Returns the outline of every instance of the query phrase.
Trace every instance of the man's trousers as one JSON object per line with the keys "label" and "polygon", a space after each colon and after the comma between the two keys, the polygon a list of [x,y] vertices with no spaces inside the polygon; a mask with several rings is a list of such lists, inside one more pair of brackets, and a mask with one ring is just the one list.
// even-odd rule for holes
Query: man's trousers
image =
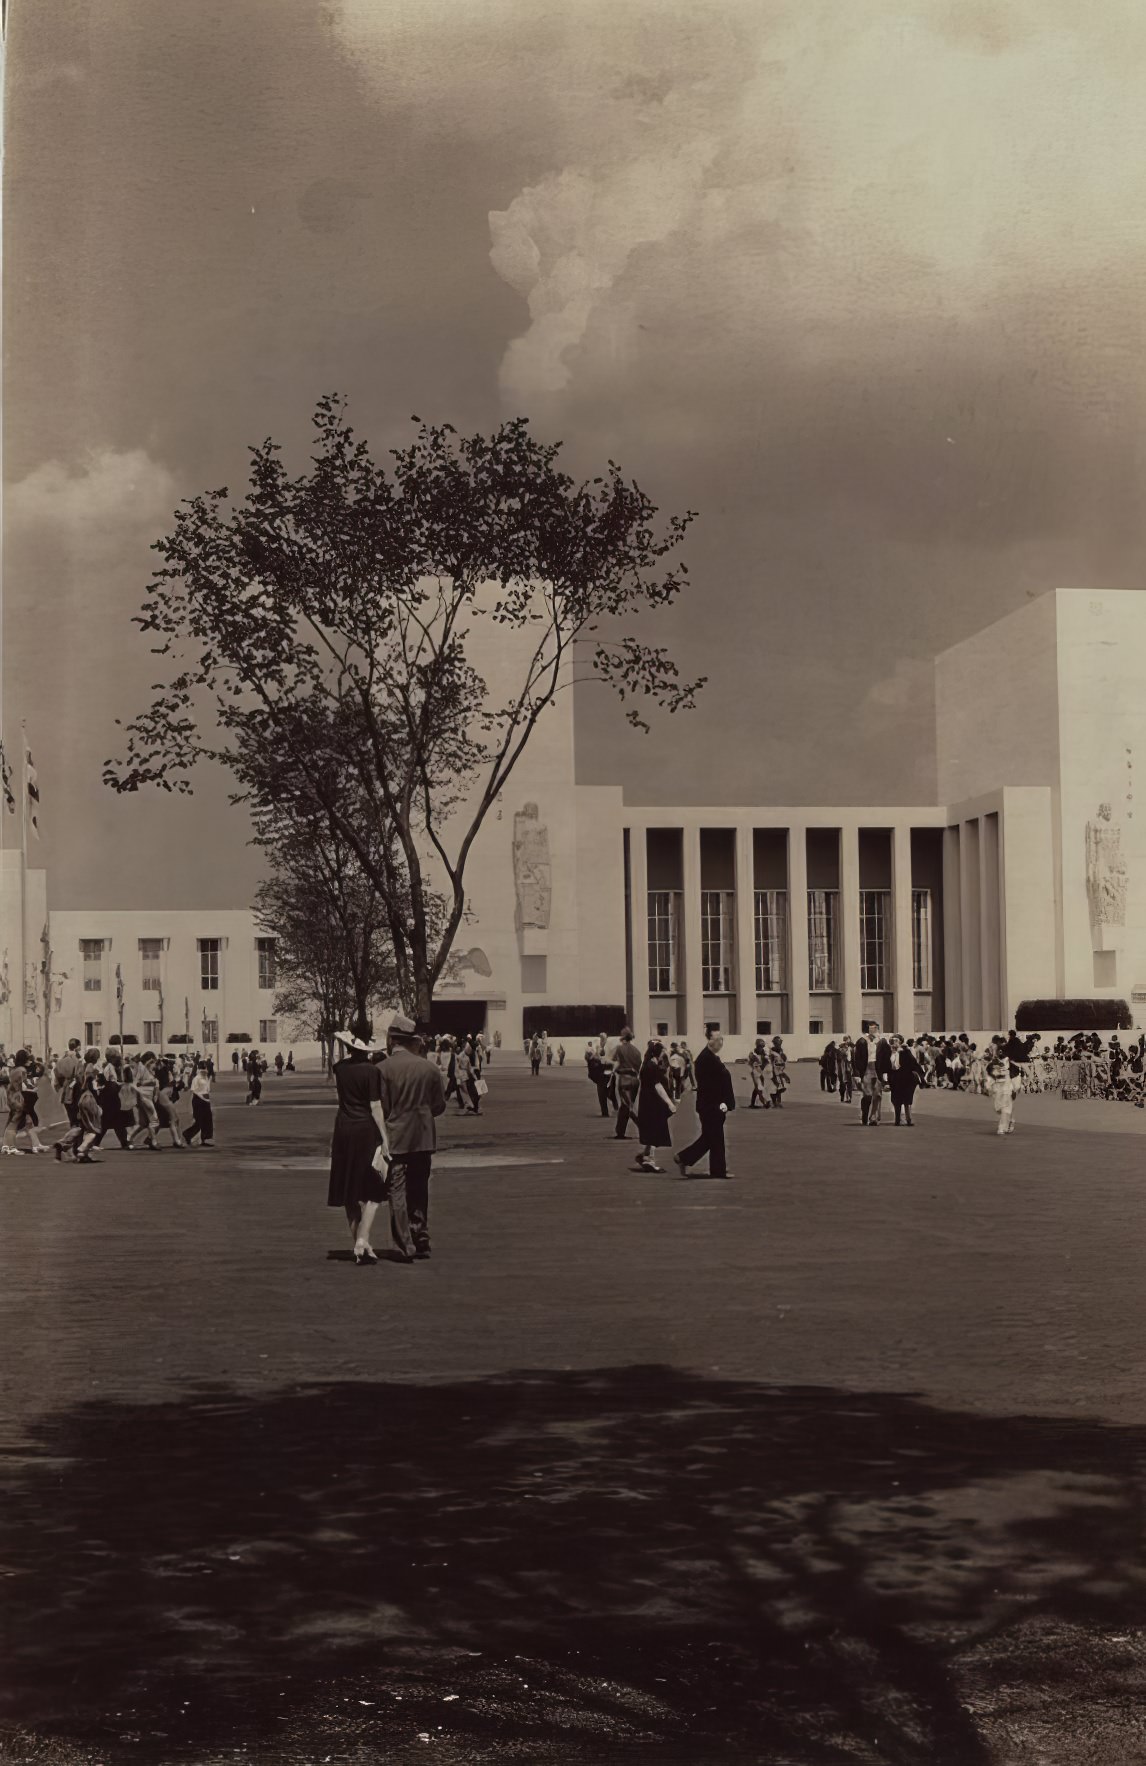
{"label": "man's trousers", "polygon": [[407,1256],[413,1256],[416,1251],[428,1251],[430,1246],[428,1218],[432,1153],[415,1151],[392,1156],[386,1186],[392,1237],[397,1247]]}
{"label": "man's trousers", "polygon": [[726,1174],[725,1114],[717,1107],[699,1112],[700,1132],[699,1138],[683,1151],[678,1159],[682,1169],[686,1169],[700,1160],[707,1153],[709,1157],[709,1177],[722,1179]]}

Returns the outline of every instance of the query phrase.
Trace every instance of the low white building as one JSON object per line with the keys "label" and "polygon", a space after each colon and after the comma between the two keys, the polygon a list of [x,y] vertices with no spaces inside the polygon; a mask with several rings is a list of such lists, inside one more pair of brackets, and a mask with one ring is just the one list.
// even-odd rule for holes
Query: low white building
{"label": "low white building", "polygon": [[[655,1030],[699,1044],[707,1023],[720,1024],[737,1054],[756,1034],[781,1032],[797,1056],[872,1017],[886,1028],[991,1030],[1009,1023],[1024,999],[1125,999],[1146,1023],[1146,805],[1133,788],[1146,754],[1146,593],[1057,590],[936,658],[937,774],[934,802],[910,807],[646,807],[616,788],[575,783],[573,693],[547,713],[474,846],[467,870],[467,917],[435,1001],[435,1028],[496,1031],[510,1048],[540,1028],[571,1042],[630,1020],[640,1038]],[[242,1037],[272,1050],[289,1042],[274,1013],[274,944],[239,903],[230,912],[53,912],[43,876],[4,852],[0,904],[9,1042],[44,1044],[44,924],[52,959],[50,1040],[106,1042],[118,1031],[117,972],[123,977],[124,1034],[148,1045],[183,1034],[228,1056],[227,1041]]]}

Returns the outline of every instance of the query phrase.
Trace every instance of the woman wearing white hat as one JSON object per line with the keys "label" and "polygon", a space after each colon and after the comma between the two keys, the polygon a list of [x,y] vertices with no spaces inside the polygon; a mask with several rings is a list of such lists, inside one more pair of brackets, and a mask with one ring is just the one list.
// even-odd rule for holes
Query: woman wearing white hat
{"label": "woman wearing white hat", "polygon": [[338,1034],[347,1054],[334,1067],[339,1106],[332,1140],[328,1206],[344,1208],[354,1243],[355,1262],[363,1266],[379,1261],[370,1244],[371,1226],[379,1203],[385,1198],[384,1176],[374,1163],[379,1146],[388,1157],[388,1142],[381,1101],[382,1093],[380,1069],[367,1058],[376,1048],[346,1032]]}

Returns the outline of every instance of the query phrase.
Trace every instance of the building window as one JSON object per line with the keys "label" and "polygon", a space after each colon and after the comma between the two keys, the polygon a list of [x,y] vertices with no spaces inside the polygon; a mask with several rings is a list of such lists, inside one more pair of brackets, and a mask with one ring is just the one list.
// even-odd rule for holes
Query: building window
{"label": "building window", "polygon": [[814,992],[837,991],[838,985],[838,890],[808,890],[808,939],[809,991]]}
{"label": "building window", "polygon": [[823,1034],[824,1028],[824,1021],[819,1018],[809,1019],[809,1034],[818,1036]]}
{"label": "building window", "polygon": [[102,1045],[103,1038],[101,1021],[85,1021],[84,1030],[85,1044],[86,1048],[95,1048]]}
{"label": "building window", "polygon": [[659,1037],[666,1037],[669,1033],[668,1021],[658,1021],[655,1028],[655,1034]]}
{"label": "building window", "polygon": [[259,1041],[264,1044],[273,1044],[277,1042],[277,1019],[259,1020]]}
{"label": "building window", "polygon": [[772,1021],[768,1019],[757,1020],[756,1027],[757,1036],[765,1036],[771,1034],[772,1028]]}
{"label": "building window", "polygon": [[219,1042],[218,1019],[204,1019],[202,1025],[202,1037],[204,1045],[215,1044]]}
{"label": "building window", "polygon": [[198,940],[198,946],[200,957],[201,991],[218,991],[220,983],[220,940],[216,938]]}
{"label": "building window", "polygon": [[156,1044],[160,1043],[162,1036],[161,1020],[143,1020],[143,1041],[148,1044]]}
{"label": "building window", "polygon": [[277,985],[276,976],[276,940],[272,937],[259,937],[257,941],[258,967],[258,988],[264,991],[273,991]]}
{"label": "building window", "polygon": [[83,991],[88,992],[102,992],[102,969],[104,944],[102,939],[80,939],[83,974]]}
{"label": "building window", "polygon": [[701,945],[702,991],[710,994],[731,992],[731,981],[733,940],[733,897],[731,891],[703,890],[701,894]]}
{"label": "building window", "polygon": [[140,938],[139,943],[142,973],[142,987],[144,991],[160,991],[161,986],[160,965],[163,942],[160,938]]}
{"label": "building window", "polygon": [[783,991],[785,987],[787,930],[787,892],[783,890],[756,890],[755,895],[755,948],[756,990],[758,994]]}
{"label": "building window", "polygon": [[860,924],[861,990],[865,992],[882,992],[887,988],[886,934],[890,893],[880,890],[860,890]]}
{"label": "building window", "polygon": [[929,991],[932,985],[931,891],[927,889],[912,889],[912,940],[913,986],[914,990]]}
{"label": "building window", "polygon": [[674,993],[676,989],[680,897],[677,891],[650,891],[648,895],[648,984],[650,994]]}

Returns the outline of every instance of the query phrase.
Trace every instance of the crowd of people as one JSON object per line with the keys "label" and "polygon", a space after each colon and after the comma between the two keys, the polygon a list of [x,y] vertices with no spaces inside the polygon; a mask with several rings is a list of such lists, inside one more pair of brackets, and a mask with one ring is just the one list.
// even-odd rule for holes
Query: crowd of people
{"label": "crowd of people", "polygon": [[[215,1070],[212,1058],[186,1052],[158,1055],[150,1050],[127,1058],[116,1048],[84,1050],[79,1040],[72,1038],[65,1053],[44,1064],[25,1048],[3,1058],[0,1080],[7,1092],[8,1115],[0,1150],[10,1156],[24,1156],[18,1140],[26,1136],[32,1154],[53,1154],[57,1160],[95,1165],[94,1154],[109,1136],[123,1151],[161,1151],[160,1135],[167,1134],[174,1149],[215,1145],[211,1096]],[[49,1147],[41,1140],[38,1110],[41,1082],[47,1078],[67,1122],[64,1134]],[[179,1104],[185,1094],[190,1099],[190,1122],[181,1121]]]}

